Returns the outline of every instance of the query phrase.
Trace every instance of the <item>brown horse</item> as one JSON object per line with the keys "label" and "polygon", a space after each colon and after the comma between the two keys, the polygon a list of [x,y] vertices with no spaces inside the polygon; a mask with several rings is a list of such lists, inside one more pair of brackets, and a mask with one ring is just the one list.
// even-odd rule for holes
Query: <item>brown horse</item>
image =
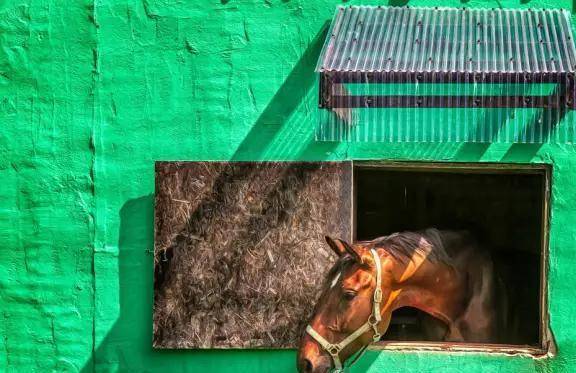
{"label": "brown horse", "polygon": [[403,307],[412,307],[420,310],[440,321],[446,328],[432,328],[434,333],[443,333],[431,339],[459,342],[497,343],[499,339],[499,321],[496,306],[505,304],[496,295],[496,280],[491,259],[474,242],[467,233],[429,229],[422,232],[409,232],[397,233],[370,241],[359,242],[352,245],[342,240],[326,237],[326,241],[339,258],[328,274],[326,285],[317,305],[309,325],[301,340],[298,355],[298,369],[302,372],[326,372],[333,368],[340,371],[345,360],[381,337],[387,331],[393,310]]}

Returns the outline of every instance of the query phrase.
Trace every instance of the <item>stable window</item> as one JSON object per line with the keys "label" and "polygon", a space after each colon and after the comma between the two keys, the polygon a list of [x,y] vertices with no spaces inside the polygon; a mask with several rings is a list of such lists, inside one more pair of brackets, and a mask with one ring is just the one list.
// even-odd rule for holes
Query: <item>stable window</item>
{"label": "stable window", "polygon": [[403,348],[450,350],[468,350],[518,352],[538,354],[548,350],[546,286],[547,233],[550,170],[547,166],[405,163],[360,162],[354,164],[354,224],[355,240],[368,240],[395,232],[420,230],[432,227],[442,230],[466,230],[474,235],[493,260],[495,272],[507,290],[499,301],[506,303],[509,322],[499,344],[487,345],[459,343],[444,343],[426,339],[422,324],[434,322],[433,318],[415,309],[402,308],[394,312],[389,329],[376,348],[396,349]]}

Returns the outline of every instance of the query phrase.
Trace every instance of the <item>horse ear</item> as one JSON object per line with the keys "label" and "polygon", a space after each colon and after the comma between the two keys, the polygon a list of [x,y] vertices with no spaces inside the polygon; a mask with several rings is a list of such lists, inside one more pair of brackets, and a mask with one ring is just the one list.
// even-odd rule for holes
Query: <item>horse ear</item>
{"label": "horse ear", "polygon": [[340,257],[341,257],[347,254],[351,255],[356,261],[361,262],[361,258],[358,252],[356,252],[352,246],[347,242],[343,240],[339,239],[333,239],[329,236],[325,236],[325,240],[334,252]]}

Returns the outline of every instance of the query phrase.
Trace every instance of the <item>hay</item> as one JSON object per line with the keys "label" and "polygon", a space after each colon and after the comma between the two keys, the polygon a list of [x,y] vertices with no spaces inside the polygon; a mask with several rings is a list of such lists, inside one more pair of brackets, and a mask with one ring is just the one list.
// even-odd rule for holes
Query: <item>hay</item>
{"label": "hay", "polygon": [[350,239],[350,167],[341,163],[277,163],[163,162],[156,165],[154,346],[162,348],[218,348],[295,347],[313,307],[325,275],[336,259],[322,238],[326,234]]}

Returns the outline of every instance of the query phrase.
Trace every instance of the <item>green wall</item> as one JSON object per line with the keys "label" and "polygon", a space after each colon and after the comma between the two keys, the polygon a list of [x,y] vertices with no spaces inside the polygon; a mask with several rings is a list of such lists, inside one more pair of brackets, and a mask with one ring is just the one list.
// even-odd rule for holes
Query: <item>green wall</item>
{"label": "green wall", "polygon": [[[7,0],[0,3],[0,311],[0,371],[17,372],[83,371],[186,372],[212,371],[271,372],[294,371],[295,351],[153,351],[151,343],[154,160],[305,160],[366,159],[550,163],[554,164],[549,283],[551,324],[559,349],[557,357],[544,359],[473,354],[369,353],[355,371],[426,372],[576,371],[575,279],[576,197],[572,186],[576,175],[576,148],[570,145],[394,144],[316,143],[312,137],[317,102],[313,70],[322,42],[323,30],[338,2],[325,0],[191,0],[93,1]],[[571,1],[420,1],[409,4],[497,7],[573,7]],[[405,5],[407,1],[391,0],[394,5]]]}

